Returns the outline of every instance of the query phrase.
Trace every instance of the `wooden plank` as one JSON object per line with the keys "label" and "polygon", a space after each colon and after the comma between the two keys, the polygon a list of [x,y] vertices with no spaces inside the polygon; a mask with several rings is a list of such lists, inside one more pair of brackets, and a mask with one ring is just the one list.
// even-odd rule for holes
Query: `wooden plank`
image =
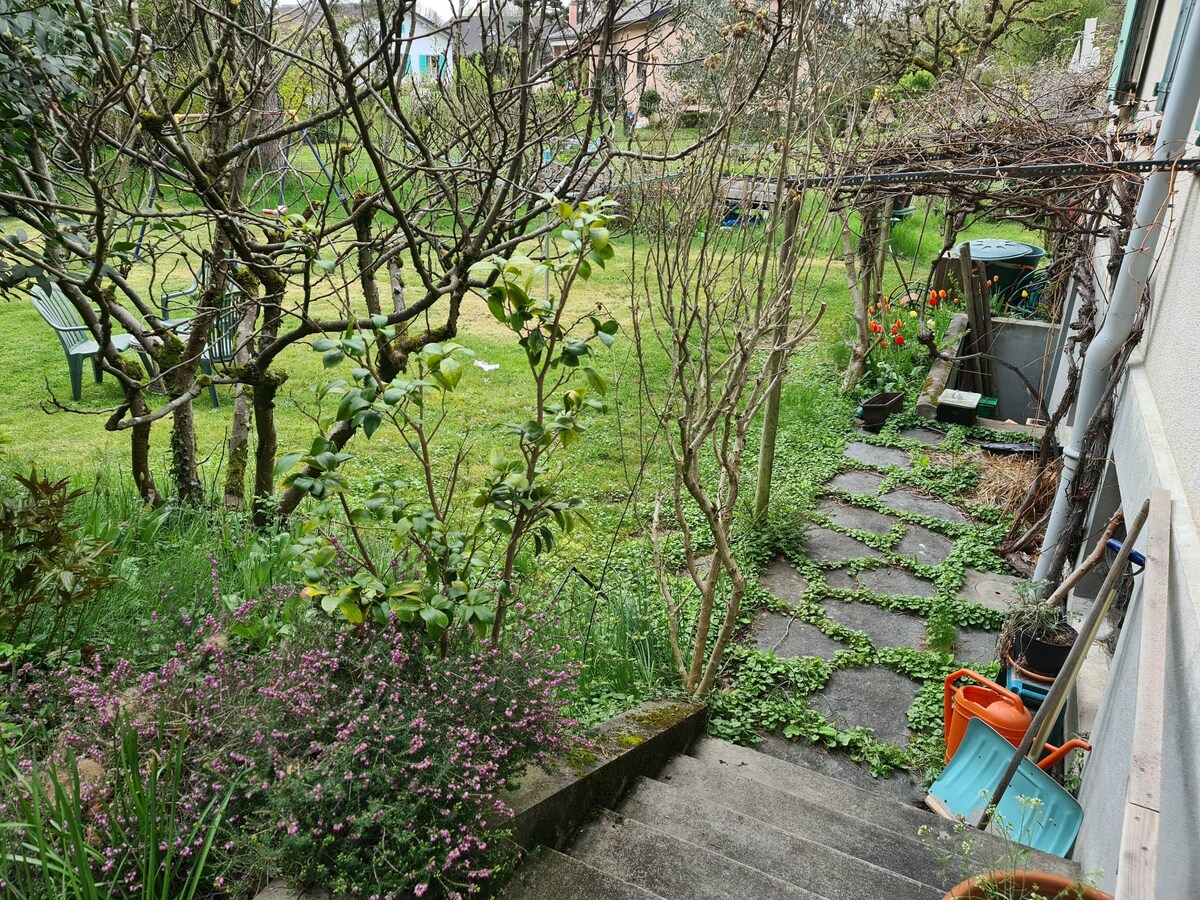
{"label": "wooden plank", "polygon": [[1149,809],[1160,810],[1161,770],[1161,754],[1163,730],[1167,612],[1169,585],[1171,518],[1172,503],[1169,491],[1155,490],[1151,498],[1151,510],[1148,524],[1147,561],[1141,602],[1142,616],[1133,751],[1127,799]]}
{"label": "wooden plank", "polygon": [[1152,492],[1148,529],[1145,578],[1141,598],[1141,627],[1132,750],[1122,834],[1116,896],[1120,900],[1154,900],[1160,806],[1161,800],[1166,638],[1170,581],[1170,556],[1172,500],[1169,492],[1159,489]]}
{"label": "wooden plank", "polygon": [[1116,900],[1154,900],[1155,892],[1157,847],[1159,824],[1159,811],[1148,809],[1127,801],[1124,815],[1116,891]]}
{"label": "wooden plank", "polygon": [[976,355],[980,332],[980,327],[976,297],[976,284],[972,269],[972,264],[969,246],[965,243],[959,247],[958,252],[960,281],[963,294],[961,300],[967,316],[968,334],[965,353],[972,358],[963,361],[960,369],[970,381],[970,389],[982,393],[980,359]]}

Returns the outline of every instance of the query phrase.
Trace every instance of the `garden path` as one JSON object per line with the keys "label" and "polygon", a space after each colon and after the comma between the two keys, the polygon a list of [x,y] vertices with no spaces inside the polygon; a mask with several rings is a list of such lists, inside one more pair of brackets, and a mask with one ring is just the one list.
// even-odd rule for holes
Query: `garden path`
{"label": "garden path", "polygon": [[854,433],[844,452],[844,470],[824,482],[803,535],[800,552],[772,560],[761,573],[760,585],[766,591],[747,636],[749,646],[778,660],[796,660],[815,676],[805,682],[804,705],[824,719],[824,727],[795,727],[763,736],[760,751],[911,802],[925,796],[917,774],[909,774],[902,763],[896,776],[882,782],[838,747],[851,748],[860,759],[880,745],[890,745],[917,770],[922,737],[926,754],[939,743],[941,678],[959,665],[977,668],[991,663],[1004,604],[1012,596],[1017,577],[974,569],[972,562],[1001,569],[991,550],[995,523],[976,522],[960,497],[939,498],[921,489],[912,469],[928,465],[928,454],[945,443],[946,436],[930,429],[907,428],[886,439]]}

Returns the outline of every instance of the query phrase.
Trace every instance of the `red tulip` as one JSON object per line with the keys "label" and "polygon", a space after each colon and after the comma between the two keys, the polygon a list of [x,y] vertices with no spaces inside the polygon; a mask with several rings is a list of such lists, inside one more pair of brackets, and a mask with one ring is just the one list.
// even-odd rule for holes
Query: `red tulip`
{"label": "red tulip", "polygon": [[894,339],[896,346],[900,346],[904,344],[904,338],[900,335],[896,335]]}

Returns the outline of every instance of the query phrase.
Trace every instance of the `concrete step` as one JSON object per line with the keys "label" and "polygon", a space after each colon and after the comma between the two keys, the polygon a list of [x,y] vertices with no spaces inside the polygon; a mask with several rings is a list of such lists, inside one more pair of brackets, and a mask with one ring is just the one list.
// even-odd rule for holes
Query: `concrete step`
{"label": "concrete step", "polygon": [[797,836],[725,807],[721,793],[705,791],[699,792],[642,777],[618,809],[620,814],[661,831],[729,858],[831,900],[936,900],[943,895],[942,889],[888,871],[820,843]]}
{"label": "concrete step", "polygon": [[[939,839],[947,848],[961,843],[961,835],[953,823],[929,811],[912,806],[789,763],[748,748],[735,745],[713,738],[705,737],[692,746],[691,755],[705,764],[726,770],[802,800],[890,830],[906,837],[916,837],[923,825],[935,835],[923,843]],[[1010,860],[1019,853],[1022,858],[1022,866],[1076,878],[1082,873],[1076,862],[1015,845],[1001,836],[974,831],[970,835],[974,854],[981,860]],[[956,866],[952,873],[962,874]]]}
{"label": "concrete step", "polygon": [[886,819],[877,823],[854,817],[840,810],[790,794],[738,774],[728,766],[712,765],[689,756],[680,756],[671,761],[657,778],[689,794],[717,797],[728,807],[804,839],[830,847],[889,871],[899,873],[919,882],[947,889],[959,880],[945,873],[938,853],[918,835],[917,830],[902,822],[898,824]]}
{"label": "concrete step", "polygon": [[543,846],[531,857],[524,861],[501,895],[506,900],[661,900],[655,894],[606,874],[580,860]]}
{"label": "concrete step", "polygon": [[755,900],[829,900],[763,872],[624,816],[605,810],[598,819],[581,830],[569,852],[573,857],[610,876],[648,891],[666,900],[726,900],[743,897]]}
{"label": "concrete step", "polygon": [[711,737],[703,737],[692,746],[689,754],[702,762],[729,769],[737,774],[808,801],[828,806],[868,822],[877,822],[884,818],[914,832],[922,825],[938,826],[946,821],[930,811],[919,808],[760,752]]}

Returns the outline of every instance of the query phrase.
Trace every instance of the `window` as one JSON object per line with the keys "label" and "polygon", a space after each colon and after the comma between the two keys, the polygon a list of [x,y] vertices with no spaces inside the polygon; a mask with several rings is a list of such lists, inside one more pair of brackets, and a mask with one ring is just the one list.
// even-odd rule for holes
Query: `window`
{"label": "window", "polygon": [[425,54],[418,57],[418,70],[421,77],[436,77],[442,70],[444,62],[442,55]]}

